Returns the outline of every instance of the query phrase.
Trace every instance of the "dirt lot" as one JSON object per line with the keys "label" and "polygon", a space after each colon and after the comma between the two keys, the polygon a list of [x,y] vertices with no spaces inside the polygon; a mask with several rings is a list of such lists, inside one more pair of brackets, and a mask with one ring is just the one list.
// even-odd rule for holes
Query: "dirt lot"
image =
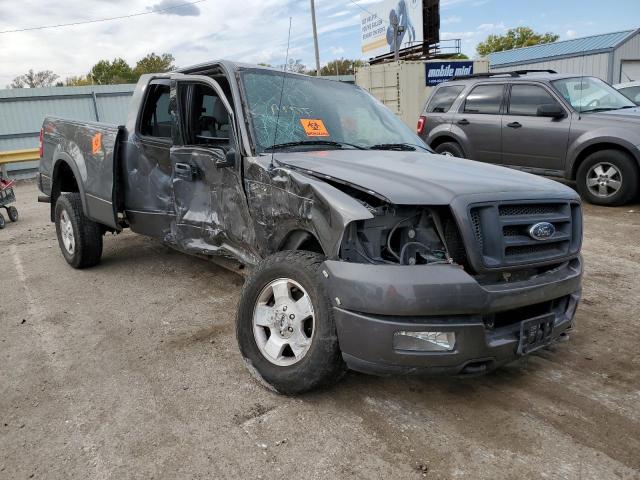
{"label": "dirt lot", "polygon": [[27,182],[16,188],[21,219],[0,232],[2,295],[0,308],[0,478],[95,479],[221,478],[308,479],[320,478],[441,479],[459,478],[640,479],[640,205],[614,209],[586,207],[584,298],[570,342],[481,378],[378,378],[351,373],[334,389],[296,398],[279,397],[260,386],[247,373],[235,345],[233,320],[242,278],[211,264],[171,251],[155,241],[129,234],[107,237],[102,265],[88,271],[76,271],[67,266],[58,250],[54,227],[48,221],[48,206],[35,203],[36,185]]}

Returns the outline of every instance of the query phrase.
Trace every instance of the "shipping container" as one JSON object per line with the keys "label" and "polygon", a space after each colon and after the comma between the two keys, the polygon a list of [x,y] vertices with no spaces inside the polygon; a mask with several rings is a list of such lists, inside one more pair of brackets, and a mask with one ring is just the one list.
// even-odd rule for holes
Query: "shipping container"
{"label": "shipping container", "polygon": [[355,77],[356,84],[369,92],[403,120],[410,128],[414,129],[423,107],[433,87],[440,82],[457,75],[488,72],[489,64],[487,60],[464,60],[438,59],[423,61],[404,61],[384,63],[364,66],[357,69]]}

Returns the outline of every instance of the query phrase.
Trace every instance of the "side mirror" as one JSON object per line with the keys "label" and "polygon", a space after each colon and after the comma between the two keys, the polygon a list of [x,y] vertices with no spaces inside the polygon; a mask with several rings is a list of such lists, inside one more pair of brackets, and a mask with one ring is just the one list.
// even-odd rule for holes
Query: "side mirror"
{"label": "side mirror", "polygon": [[230,167],[235,166],[238,160],[238,154],[236,150],[232,149],[225,151],[221,151],[222,153],[221,157],[216,161],[215,165],[217,168]]}
{"label": "side mirror", "polygon": [[542,117],[548,117],[556,119],[563,118],[567,115],[564,110],[560,105],[556,103],[550,104],[544,104],[539,106],[537,110],[537,116]]}

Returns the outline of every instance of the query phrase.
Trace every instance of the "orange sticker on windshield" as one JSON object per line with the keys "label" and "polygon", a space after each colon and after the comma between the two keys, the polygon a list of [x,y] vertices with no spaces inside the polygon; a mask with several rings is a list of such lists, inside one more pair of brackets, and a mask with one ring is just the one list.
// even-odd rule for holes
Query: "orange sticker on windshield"
{"label": "orange sticker on windshield", "polygon": [[98,153],[102,148],[102,134],[100,133],[96,133],[92,138],[92,152],[94,155]]}
{"label": "orange sticker on windshield", "polygon": [[304,129],[307,136],[312,137],[326,137],[330,136],[330,135],[324,124],[322,120],[316,119],[299,119]]}

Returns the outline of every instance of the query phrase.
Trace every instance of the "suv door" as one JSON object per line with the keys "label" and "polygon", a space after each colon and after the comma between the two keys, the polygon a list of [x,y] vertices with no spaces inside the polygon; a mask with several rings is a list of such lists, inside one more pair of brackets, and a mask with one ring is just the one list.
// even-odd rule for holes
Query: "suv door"
{"label": "suv door", "polygon": [[501,120],[505,89],[505,84],[499,83],[476,84],[469,92],[454,119],[451,130],[457,138],[467,158],[475,160],[493,163],[501,163]]}
{"label": "suv door", "polygon": [[[564,166],[571,122],[566,110],[550,91],[541,84],[533,84],[515,83],[510,85],[509,99],[507,109],[502,118],[502,156],[504,164],[517,167],[537,173],[553,174],[552,170],[564,173]],[[541,106],[548,111],[550,107],[563,113],[554,117],[544,116],[544,112],[540,111]]]}
{"label": "suv door", "polygon": [[173,145],[170,150],[174,204],[176,212],[175,222],[172,226],[172,241],[182,250],[194,253],[207,254],[230,252],[251,261],[257,260],[251,251],[255,243],[255,235],[241,179],[241,158],[234,113],[220,85],[209,77],[177,74],[172,76],[171,87],[171,100]]}

